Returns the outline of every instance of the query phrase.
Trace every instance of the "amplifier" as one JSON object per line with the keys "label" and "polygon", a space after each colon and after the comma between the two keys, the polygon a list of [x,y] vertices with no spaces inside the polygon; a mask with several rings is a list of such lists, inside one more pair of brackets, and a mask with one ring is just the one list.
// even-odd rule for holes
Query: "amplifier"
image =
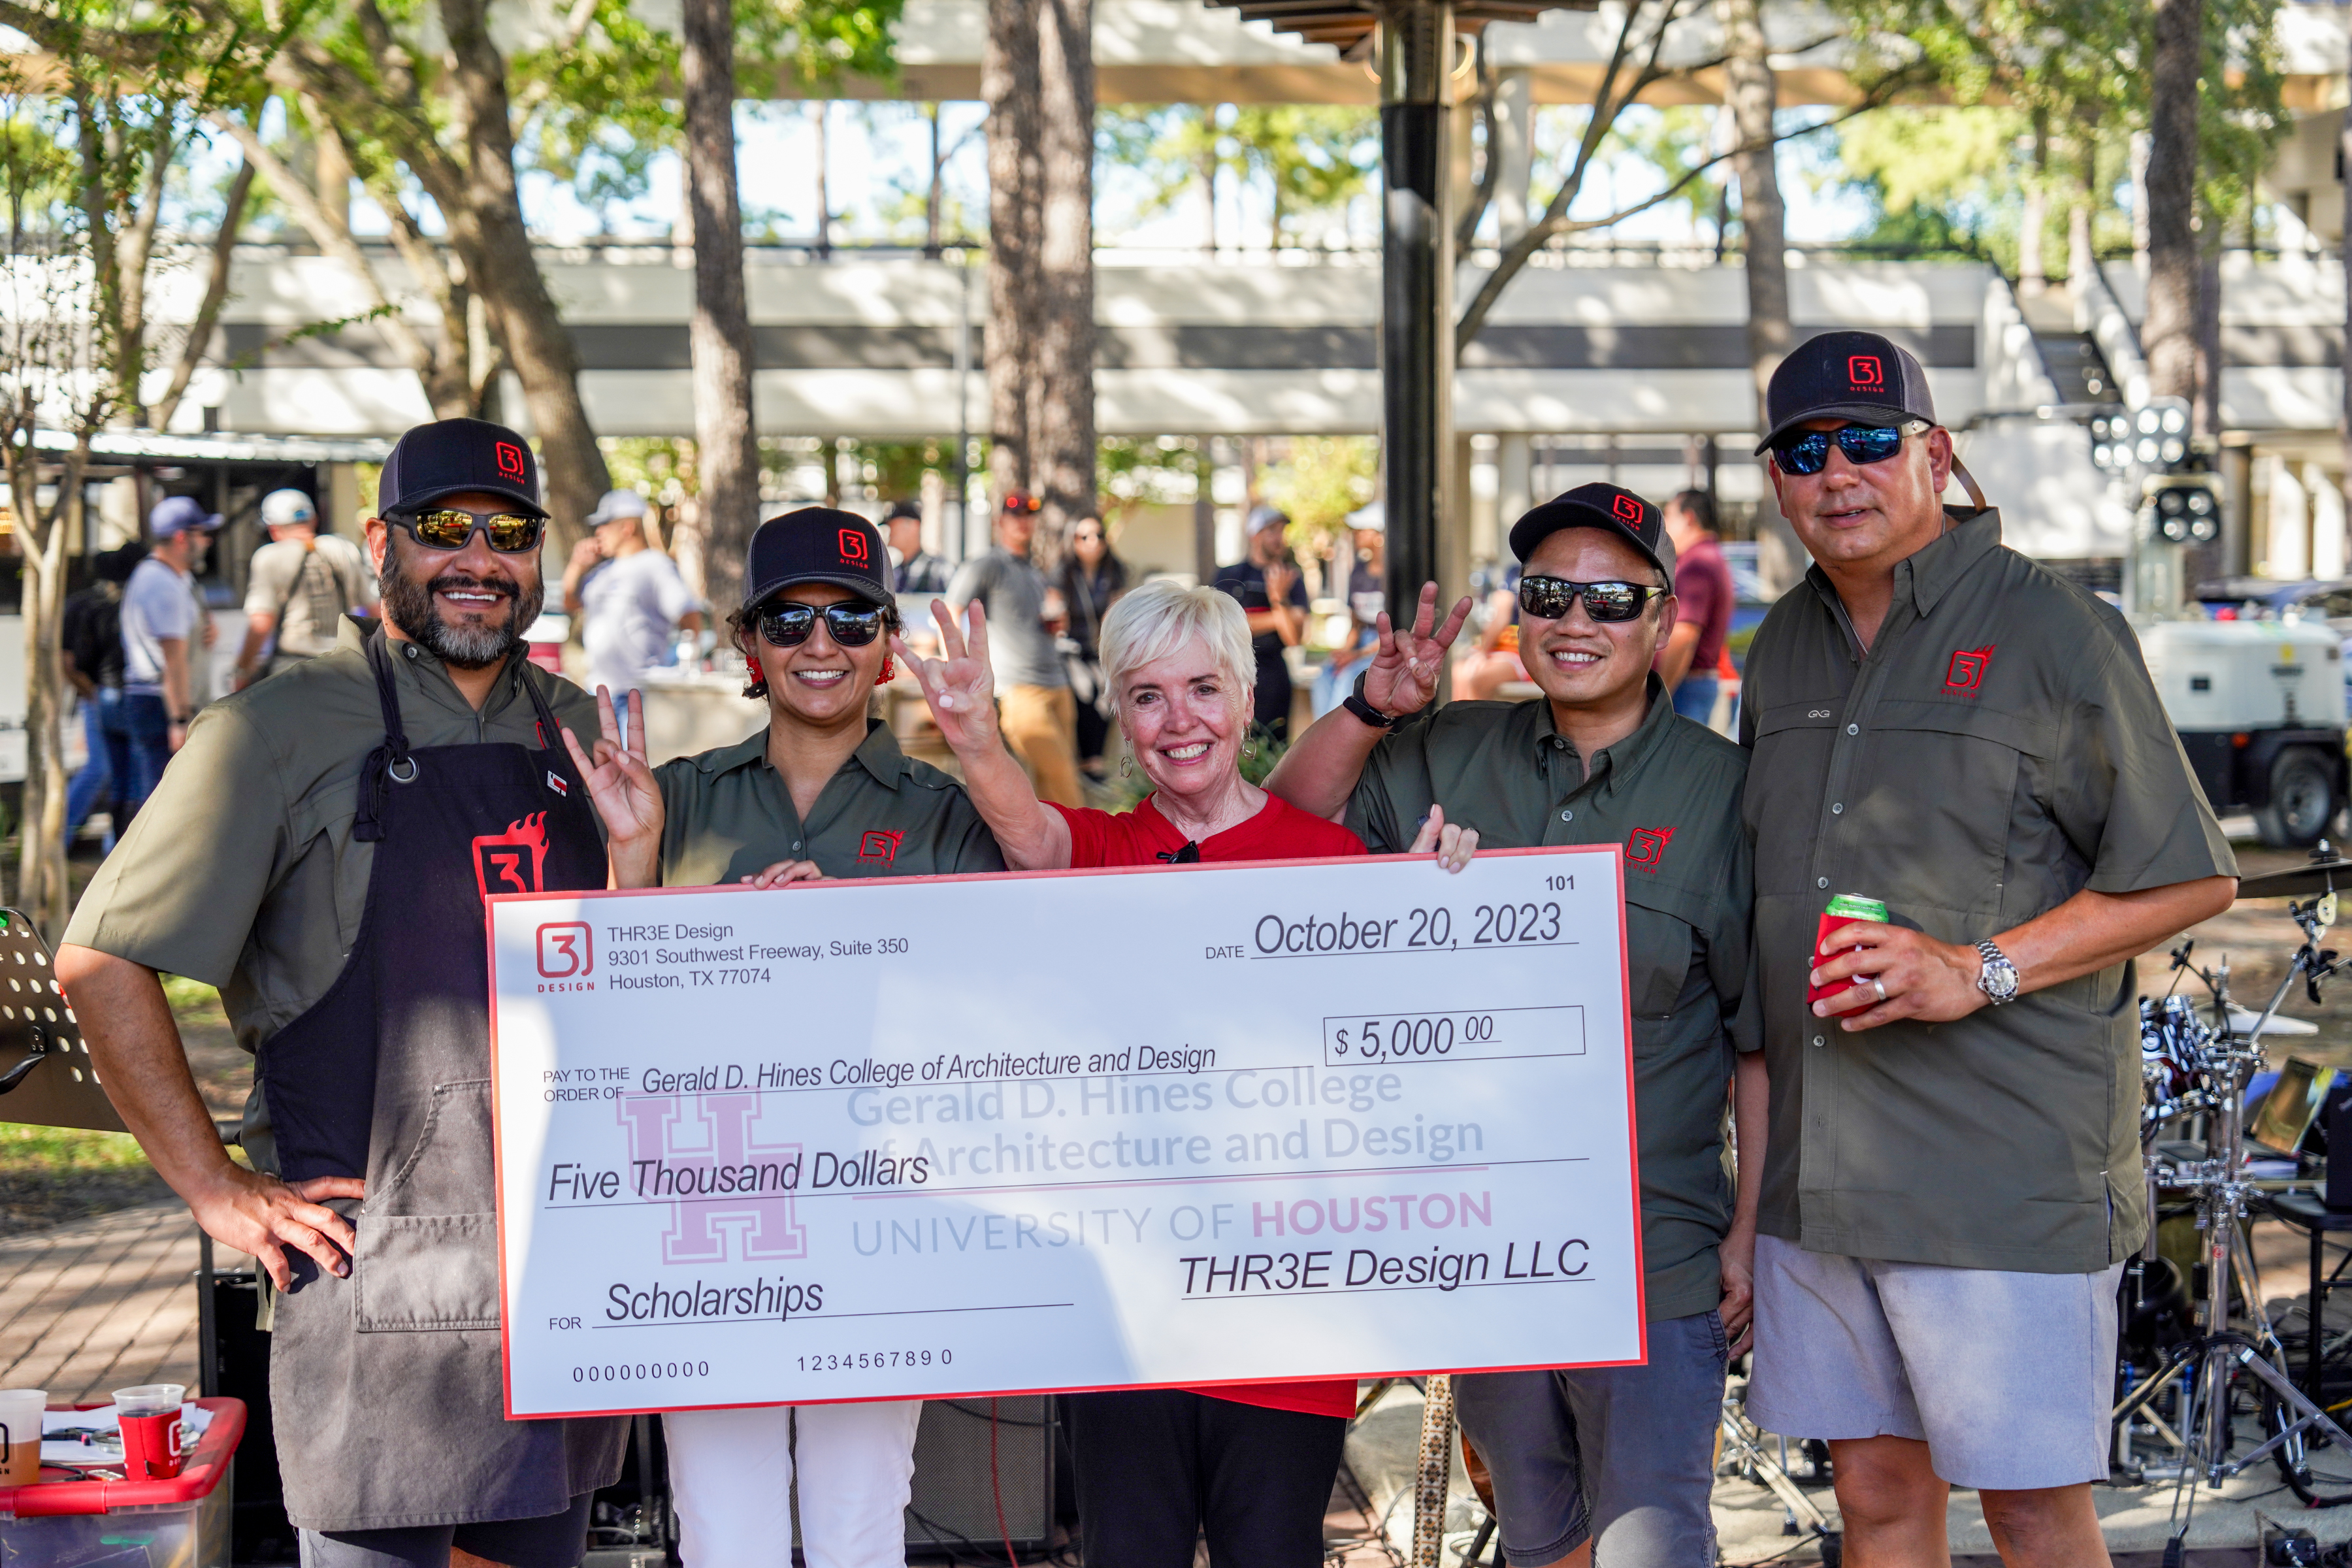
{"label": "amplifier", "polygon": [[906,1517],[908,1551],[929,1554],[969,1547],[988,1557],[1001,1555],[1007,1535],[1016,1551],[1039,1551],[1050,1546],[1055,1516],[1054,1479],[1056,1409],[1051,1395],[1015,1396],[927,1402],[919,1427],[911,1499]]}

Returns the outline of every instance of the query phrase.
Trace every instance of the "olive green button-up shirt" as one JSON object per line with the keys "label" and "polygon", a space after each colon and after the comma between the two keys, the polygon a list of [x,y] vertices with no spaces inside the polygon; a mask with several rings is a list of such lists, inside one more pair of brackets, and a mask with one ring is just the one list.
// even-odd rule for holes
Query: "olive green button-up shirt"
{"label": "olive green button-up shirt", "polygon": [[767,759],[768,733],[764,729],[740,742],[666,763],[655,772],[666,809],[661,860],[663,885],[674,887],[733,883],[783,859],[813,859],[828,878],[915,876],[1002,871],[1005,866],[997,844],[958,782],[937,768],[905,756],[887,725],[870,721],[866,738],[821,792],[806,822],[802,821],[785,783]]}
{"label": "olive green button-up shirt", "polygon": [[1817,567],[1771,609],[1756,636],[1744,673],[1741,739],[1753,748],[1744,812],[1755,846],[1759,1007],[1752,1015],[1769,1057],[1772,1107],[1759,1227],[1816,1252],[2026,1272],[2094,1272],[2137,1248],[2146,1225],[2137,1129],[2141,1095],[2134,969],[2126,963],[1939,1026],[1905,1021],[1851,1035],[1811,1014],[1804,995],[1820,914],[1835,892],[1883,900],[1894,922],[1970,946],[2042,914],[2085,888],[2116,895],[2235,872],[2235,864],[2151,685],[2133,632],[2115,608],[2000,543],[1998,512],[1952,512],[1949,531],[1896,567],[1892,605],[1871,647],[1861,650],[1837,594]]}
{"label": "olive green button-up shirt", "polygon": [[1433,803],[1443,805],[1448,821],[1479,830],[1482,848],[1618,844],[1625,848],[1627,967],[1633,1026],[1646,1316],[1654,1322],[1709,1311],[1721,1300],[1717,1247],[1729,1226],[1732,1193],[1723,1167],[1721,1125],[1734,1058],[1729,1023],[1741,1006],[1750,959],[1750,855],[1738,808],[1747,757],[1731,742],[1675,714],[1661,684],[1652,676],[1649,711],[1636,731],[1586,762],[1555,727],[1549,702],[1454,702],[1402,727],[1377,745],[1348,805],[1348,823],[1376,854],[1405,851]]}
{"label": "olive green button-up shirt", "polygon": [[[385,726],[360,625],[345,617],[332,652],[300,662],[201,711],[153,793],[83,895],[62,940],[217,985],[238,1043],[252,1051],[318,1001],[340,975],[361,925],[377,845],[352,838],[362,761],[383,742]],[[598,733],[593,698],[516,658],[476,711],[436,658],[415,643],[394,643],[393,668],[404,731],[415,748],[507,742],[533,749],[561,747],[560,736],[540,736],[536,710],[520,682],[536,683],[560,721],[585,738]],[[247,1147],[267,1159],[258,1089],[247,1107]]]}

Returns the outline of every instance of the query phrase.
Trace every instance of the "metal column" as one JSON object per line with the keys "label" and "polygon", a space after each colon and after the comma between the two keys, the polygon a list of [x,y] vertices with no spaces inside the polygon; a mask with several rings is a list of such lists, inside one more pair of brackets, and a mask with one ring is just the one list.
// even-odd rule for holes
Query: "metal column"
{"label": "metal column", "polygon": [[1387,482],[1387,593],[1391,619],[1407,624],[1423,584],[1441,576],[1439,533],[1454,458],[1451,399],[1454,354],[1453,246],[1445,189],[1447,111],[1454,50],[1453,8],[1445,0],[1396,0],[1382,10],[1380,35],[1384,205],[1381,362],[1383,379],[1383,459]]}

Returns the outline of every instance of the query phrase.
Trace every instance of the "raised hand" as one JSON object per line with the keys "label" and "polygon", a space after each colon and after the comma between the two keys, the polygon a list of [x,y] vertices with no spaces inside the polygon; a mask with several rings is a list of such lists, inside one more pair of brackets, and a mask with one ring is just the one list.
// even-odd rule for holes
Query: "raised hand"
{"label": "raised hand", "polygon": [[1416,710],[1434,700],[1447,654],[1471,611],[1473,600],[1465,595],[1458,601],[1442,626],[1434,627],[1437,584],[1430,582],[1422,591],[1411,630],[1394,629],[1385,611],[1377,617],[1378,650],[1365,677],[1364,700],[1382,713],[1402,714]]}
{"label": "raised hand", "polygon": [[942,658],[921,658],[900,636],[891,636],[891,650],[913,671],[946,741],[958,754],[1001,746],[984,612],[978,598],[967,605],[968,626],[961,628],[943,600],[934,599],[930,607],[940,631]]}
{"label": "raised hand", "polygon": [[570,727],[562,729],[563,742],[585,784],[593,805],[605,826],[616,887],[649,887],[666,817],[660,791],[648,765],[642,693],[633,689],[627,695],[629,722],[625,745],[614,738],[619,729],[610,689],[600,684],[596,689],[601,736],[585,751]]}
{"label": "raised hand", "polygon": [[1480,837],[1477,830],[1446,823],[1441,805],[1433,804],[1407,853],[1417,855],[1433,853],[1441,868],[1451,874],[1457,874],[1465,868],[1475,854]]}

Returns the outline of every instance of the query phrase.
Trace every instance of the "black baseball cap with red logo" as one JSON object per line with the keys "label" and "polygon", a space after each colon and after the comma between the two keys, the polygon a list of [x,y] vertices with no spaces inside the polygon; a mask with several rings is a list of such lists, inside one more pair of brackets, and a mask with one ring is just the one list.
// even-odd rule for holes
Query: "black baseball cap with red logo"
{"label": "black baseball cap with red logo", "polygon": [[881,532],[866,519],[841,510],[813,506],[772,518],[757,528],[747,549],[745,605],[759,605],[787,586],[817,581],[841,586],[877,605],[894,609],[897,604],[887,578],[888,558]]}
{"label": "black baseball cap with red logo", "polygon": [[1770,430],[1754,450],[1760,455],[1795,426],[1812,419],[1840,418],[1853,422],[1897,427],[1913,419],[1937,423],[1925,370],[1917,358],[1882,335],[1864,331],[1835,331],[1820,334],[1797,346],[1777,367],[1767,387],[1767,408]]}
{"label": "black baseball cap with red logo", "polygon": [[469,418],[450,418],[412,427],[400,437],[386,458],[379,479],[377,510],[380,515],[417,510],[449,496],[470,492],[494,495],[511,501],[533,516],[543,517],[536,458],[520,434],[498,424]]}
{"label": "black baseball cap with red logo", "polygon": [[1675,554],[1673,543],[1664,534],[1661,510],[1633,492],[1616,485],[1597,481],[1580,486],[1530,510],[1511,527],[1508,542],[1515,555],[1523,565],[1545,538],[1570,528],[1596,528],[1622,538],[1672,580]]}

